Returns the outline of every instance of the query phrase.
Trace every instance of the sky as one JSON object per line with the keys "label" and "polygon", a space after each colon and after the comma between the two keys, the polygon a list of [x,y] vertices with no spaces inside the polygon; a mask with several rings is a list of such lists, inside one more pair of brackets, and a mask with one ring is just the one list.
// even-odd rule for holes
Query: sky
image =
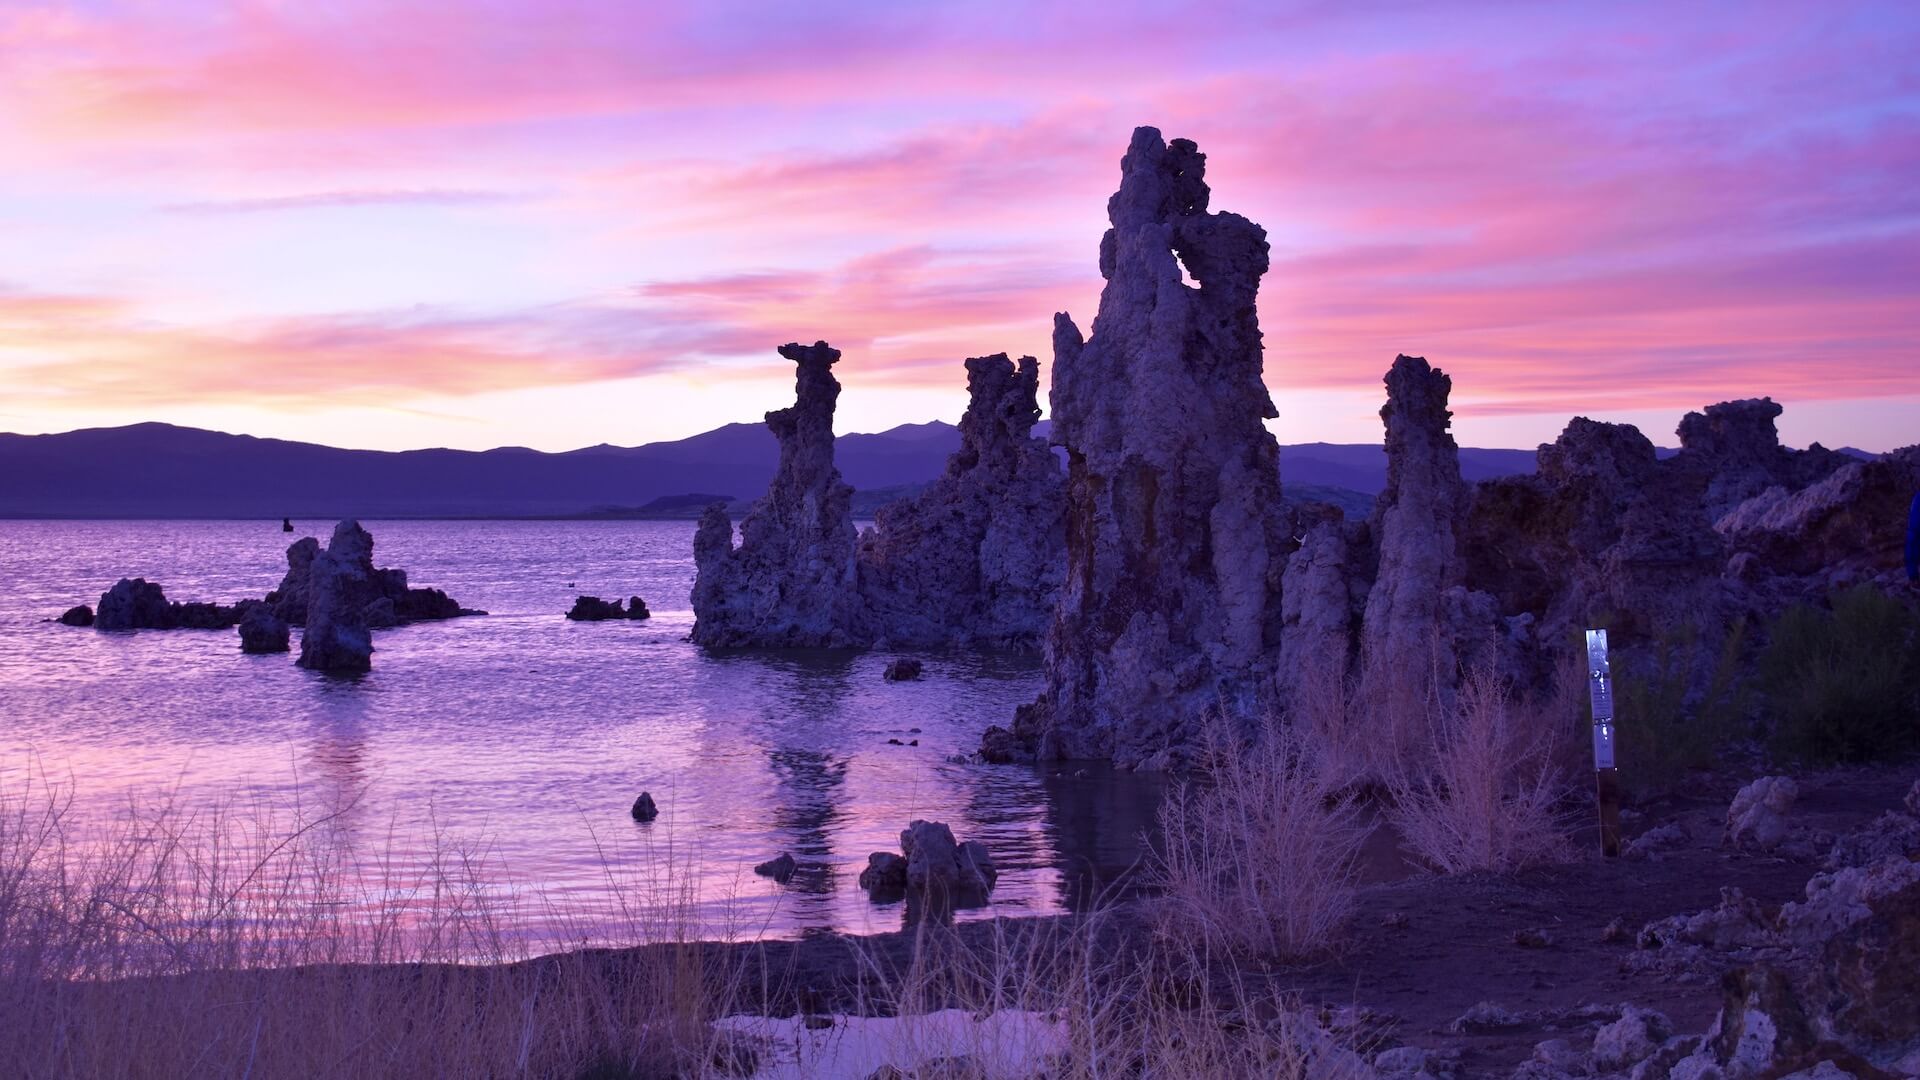
{"label": "sky", "polygon": [[1092,320],[1104,209],[1133,126],[1149,123],[1206,151],[1213,206],[1262,223],[1273,249],[1259,304],[1280,441],[1378,441],[1382,376],[1397,352],[1424,355],[1454,376],[1455,433],[1466,446],[1530,446],[1553,438],[1573,414],[1635,423],[1666,445],[1681,413],[1722,399],[1769,395],[1784,404],[1783,439],[1881,450],[1920,441],[1920,12],[1914,3],[1267,2],[1263,3],[661,3],[558,0],[0,3],[0,430],[35,433],[154,420],[361,448],[627,445],[688,435],[790,403],[793,373],[774,346],[825,338],[844,350],[839,431],[870,431],[962,412],[965,356],[1031,352],[1047,367],[1052,313]]}

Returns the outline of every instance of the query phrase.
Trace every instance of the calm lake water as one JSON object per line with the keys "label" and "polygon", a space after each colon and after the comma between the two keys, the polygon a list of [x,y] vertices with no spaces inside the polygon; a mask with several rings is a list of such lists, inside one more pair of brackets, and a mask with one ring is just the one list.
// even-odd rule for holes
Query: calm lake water
{"label": "calm lake water", "polygon": [[[1050,770],[948,762],[1040,689],[1035,656],[927,652],[923,681],[887,684],[880,676],[889,654],[705,653],[689,644],[692,522],[364,522],[376,539],[376,559],[491,615],[378,632],[372,674],[340,678],[297,669],[290,656],[244,657],[232,631],[97,632],[44,621],[128,575],[161,582],[170,599],[230,601],[263,595],[281,579],[286,544],[298,535],[329,536],[333,522],[302,522],[290,537],[274,522],[0,522],[0,784],[13,793],[39,773],[72,790],[74,822],[94,825],[170,797],[186,809],[234,800],[285,819],[333,810],[359,858],[406,862],[452,847],[480,851],[513,888],[540,899],[516,918],[577,922],[617,903],[615,879],[673,877],[696,892],[709,926],[730,925],[735,934],[785,936],[826,929],[866,932],[900,928],[904,905],[873,905],[854,882],[870,851],[897,849],[897,832],[913,817],[948,821],[960,837],[985,840],[1002,871],[991,907],[960,916],[1058,913],[1117,880],[1136,859],[1158,795],[1151,781],[1080,768]],[[641,623],[573,624],[561,617],[577,594],[645,597],[655,616]],[[784,850],[819,866],[783,887],[751,874],[751,866]],[[628,809],[643,788],[655,794],[663,816],[643,826]]]}

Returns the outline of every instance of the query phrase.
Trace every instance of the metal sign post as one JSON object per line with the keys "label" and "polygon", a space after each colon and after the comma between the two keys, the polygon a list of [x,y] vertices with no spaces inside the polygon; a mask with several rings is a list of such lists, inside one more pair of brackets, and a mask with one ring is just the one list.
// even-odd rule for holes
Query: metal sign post
{"label": "metal sign post", "polygon": [[1586,630],[1590,698],[1593,730],[1593,745],[1598,790],[1601,844],[1604,857],[1616,857],[1620,848],[1619,814],[1620,810],[1620,790],[1614,755],[1614,715],[1613,692],[1608,655],[1607,630]]}

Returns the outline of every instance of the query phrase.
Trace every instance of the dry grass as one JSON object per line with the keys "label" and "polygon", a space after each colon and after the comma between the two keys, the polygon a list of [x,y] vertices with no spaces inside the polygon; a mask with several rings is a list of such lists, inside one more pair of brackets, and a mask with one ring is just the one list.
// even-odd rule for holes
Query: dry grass
{"label": "dry grass", "polygon": [[1522,706],[1494,675],[1480,670],[1465,677],[1450,706],[1434,711],[1424,752],[1389,778],[1389,816],[1407,846],[1441,872],[1507,871],[1564,857],[1567,847],[1564,825],[1556,808],[1569,790],[1559,745],[1567,726],[1550,718],[1562,711],[1553,702],[1531,709]]}
{"label": "dry grass", "polygon": [[[189,812],[169,803],[126,813],[102,835],[70,825],[68,797],[37,778],[0,795],[0,1058],[15,1077],[109,1077],[666,1076],[704,1059],[716,1043],[707,1021],[723,1009],[730,973],[691,938],[701,933],[682,895],[631,896],[592,929],[578,925],[540,941],[512,932],[521,899],[483,855],[430,836],[420,860],[391,855],[363,873],[336,815],[288,820],[257,807],[225,806]],[[630,943],[675,942],[618,967],[579,954],[537,957],[607,928]]]}
{"label": "dry grass", "polygon": [[[1093,915],[1067,925],[996,923],[989,940],[963,945],[949,929],[921,930],[909,965],[897,970],[877,956],[867,958],[875,996],[856,1012],[902,1018],[887,1025],[882,1053],[864,1055],[827,1037],[802,1046],[786,1076],[826,1075],[857,1062],[841,1075],[865,1077],[887,1063],[910,1075],[994,1078],[1046,1076],[1050,1080],[1090,1080],[1107,1077],[1209,1078],[1254,1076],[1335,1078],[1367,1075],[1367,1068],[1343,1038],[1328,1034],[1316,1016],[1273,988],[1221,963],[1201,944],[1134,932],[1134,924],[1110,915]],[[928,1070],[930,1063],[945,1060],[947,1071]]]}
{"label": "dry grass", "polygon": [[1211,728],[1205,777],[1172,790],[1159,810],[1164,845],[1148,869],[1151,882],[1161,891],[1166,929],[1179,939],[1264,956],[1301,956],[1327,948],[1335,939],[1351,905],[1358,852],[1366,834],[1357,805],[1296,729],[1269,721],[1249,746],[1230,738],[1218,723]]}
{"label": "dry grass", "polygon": [[[364,872],[338,815],[277,817],[258,805],[189,811],[169,802],[123,816],[102,835],[73,824],[66,796],[39,781],[0,794],[0,1055],[10,1077],[553,1077],[592,1080],[740,1075],[757,1060],[772,1075],[843,1076],[845,1060],[745,1040],[741,1024],[716,1022],[766,993],[750,980],[791,977],[762,970],[747,951],[702,945],[690,898],[673,885],[677,855],[667,851],[657,874],[617,883],[622,900],[595,920],[533,940],[520,932],[527,902],[498,864],[439,833],[419,839],[421,857],[389,856]],[[896,969],[872,954],[863,1011],[897,1018],[892,1059],[910,1068],[949,1057],[944,1076],[1165,1077],[1360,1075],[1362,1062],[1273,989],[1248,983],[1203,940],[1137,934],[1138,925],[1099,915],[1066,922],[1002,923],[985,943],[933,924]],[[1350,857],[1311,839],[1312,822],[1345,828],[1344,803],[1315,803],[1296,748],[1283,734],[1238,769],[1216,763],[1215,775],[1237,785],[1242,825],[1262,846],[1246,853],[1302,868],[1289,896],[1313,885],[1317,918],[1279,911],[1269,939],[1307,943],[1331,933],[1345,898],[1302,860]],[[609,935],[655,948],[611,953],[578,946]],[[1277,787],[1257,770],[1284,764]],[[1278,903],[1255,888],[1239,902]]]}

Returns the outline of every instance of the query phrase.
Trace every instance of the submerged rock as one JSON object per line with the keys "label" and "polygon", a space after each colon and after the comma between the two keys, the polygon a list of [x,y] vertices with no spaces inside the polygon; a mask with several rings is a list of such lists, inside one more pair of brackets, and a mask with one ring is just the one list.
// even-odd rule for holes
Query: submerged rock
{"label": "submerged rock", "polygon": [[842,647],[860,644],[864,640],[850,489],[834,466],[832,422],[840,386],[829,369],[842,355],[823,341],[811,346],[787,343],[778,352],[797,365],[796,405],[766,414],[766,423],[780,443],[779,467],[769,490],[743,518],[737,548],[723,504],[712,504],[703,515],[695,539],[696,580],[691,595],[696,618],[691,640],[704,646]]}
{"label": "submerged rock", "polygon": [[875,512],[875,526],[862,535],[859,552],[860,589],[867,607],[867,636],[897,646],[960,643],[1031,646],[1041,642],[1065,569],[1063,474],[1053,453],[1030,432],[1040,415],[1037,403],[1038,362],[1025,356],[1016,363],[1005,354],[967,359],[969,405],[959,424],[960,449],[949,458],[944,473],[918,495],[889,504]]}
{"label": "submerged rock", "polygon": [[249,606],[238,625],[241,652],[251,654],[266,654],[290,651],[290,625],[274,613],[272,606],[265,603],[258,603]]}
{"label": "submerged rock", "polygon": [[573,621],[640,620],[650,618],[650,612],[641,597],[633,596],[629,605],[624,608],[621,600],[605,601],[597,597],[584,595],[577,598],[571,609],[566,614],[566,618]]}
{"label": "submerged rock", "polygon": [[93,625],[95,621],[94,611],[89,605],[81,604],[68,609],[59,616],[57,620],[60,624],[72,627],[88,627]]}
{"label": "submerged rock", "polygon": [[907,860],[900,855],[889,852],[875,852],[870,854],[867,865],[858,876],[858,885],[877,899],[898,899],[907,889]]}
{"label": "submerged rock", "polygon": [[923,662],[913,658],[897,658],[888,662],[882,676],[887,681],[908,681],[920,679],[923,672]]}
{"label": "submerged rock", "polygon": [[1235,214],[1209,212],[1204,155],[1187,139],[1164,143],[1158,130],[1142,126],[1133,135],[1099,252],[1104,286],[1090,339],[1064,314],[1055,315],[1052,439],[1067,450],[1066,574],[1047,640],[1046,687],[1039,702],[1018,712],[1012,733],[1042,757],[1112,759],[1125,765],[1169,763],[1184,753],[1204,713],[1218,707],[1250,715],[1266,683],[1280,625],[1280,577],[1287,539],[1281,520],[1277,443],[1262,422],[1277,415],[1262,379],[1262,348],[1255,304],[1260,279],[1268,267],[1268,245],[1261,227]]}
{"label": "submerged rock", "polygon": [[753,868],[755,874],[768,877],[782,884],[786,883],[797,870],[797,862],[791,854],[784,852],[775,858],[757,865]]}

